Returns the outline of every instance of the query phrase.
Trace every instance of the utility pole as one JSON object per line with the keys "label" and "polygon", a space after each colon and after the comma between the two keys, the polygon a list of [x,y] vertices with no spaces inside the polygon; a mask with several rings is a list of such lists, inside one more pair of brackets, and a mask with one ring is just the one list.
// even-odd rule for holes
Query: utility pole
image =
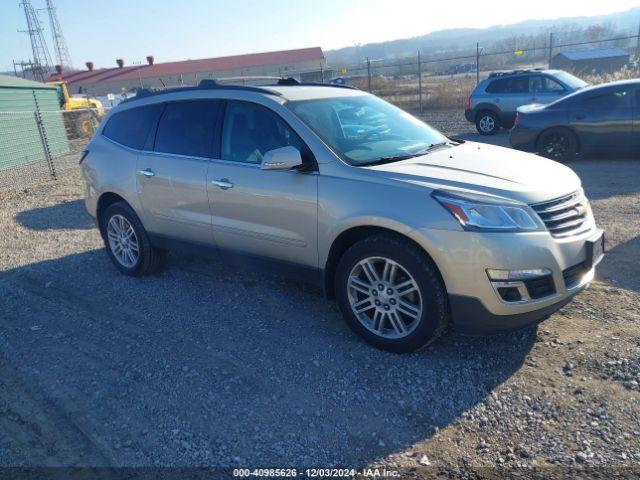
{"label": "utility pole", "polygon": [[419,110],[421,114],[423,111],[423,101],[422,78],[422,73],[421,54],[419,49],[417,53],[418,69],[418,77],[419,99]]}
{"label": "utility pole", "polygon": [[638,29],[638,34],[636,40],[637,41],[636,46],[636,61],[640,61],[640,23]]}
{"label": "utility pole", "polygon": [[371,63],[369,57],[366,58],[367,66],[368,86],[368,91],[370,94],[372,90],[371,85]]}
{"label": "utility pole", "polygon": [[553,51],[553,32],[550,32],[549,41],[549,50],[548,67],[551,68],[552,57]]}
{"label": "utility pole", "polygon": [[21,32],[29,34],[32,48],[34,66],[33,71],[34,78],[43,82],[47,80],[51,72],[51,67],[52,63],[46,43],[43,36],[43,31],[38,18],[30,0],[23,0],[21,4],[24,10],[27,24],[27,30]]}
{"label": "utility pole", "polygon": [[479,64],[480,58],[480,52],[479,43],[477,43],[476,46],[476,85],[479,84],[480,62]]}
{"label": "utility pole", "polygon": [[57,15],[55,6],[53,4],[53,0],[46,0],[47,7],[50,23],[51,32],[53,39],[54,50],[58,64],[69,70],[73,69],[71,58],[68,49],[59,21]]}

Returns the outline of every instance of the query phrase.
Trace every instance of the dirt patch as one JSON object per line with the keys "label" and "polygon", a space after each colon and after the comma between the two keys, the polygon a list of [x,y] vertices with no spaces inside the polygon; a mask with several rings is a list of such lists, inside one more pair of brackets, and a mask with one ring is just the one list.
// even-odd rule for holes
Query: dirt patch
{"label": "dirt patch", "polygon": [[640,404],[638,356],[640,341],[640,214],[640,163],[590,160],[572,165],[582,178],[600,226],[607,230],[607,254],[591,287],[539,327],[489,338],[448,335],[421,353],[400,356],[374,350],[352,335],[335,308],[314,288],[251,271],[236,271],[206,259],[170,254],[168,267],[157,276],[137,280],[119,275],[109,262],[97,232],[83,212],[79,176],[72,174],[55,183],[1,194],[0,224],[0,466],[68,465],[103,466],[382,466],[401,469],[405,476],[452,475],[474,471],[499,473],[515,467],[542,467],[547,474],[564,468],[637,466],[640,461]]}

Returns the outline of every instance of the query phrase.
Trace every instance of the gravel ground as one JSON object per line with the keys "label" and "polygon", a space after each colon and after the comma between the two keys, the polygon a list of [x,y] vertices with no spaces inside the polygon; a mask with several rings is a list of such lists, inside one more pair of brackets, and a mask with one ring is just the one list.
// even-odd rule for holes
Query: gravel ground
{"label": "gravel ground", "polygon": [[118,274],[104,253],[98,233],[84,212],[78,175],[67,175],[60,181],[0,194],[0,421],[0,466],[256,466],[384,466],[400,470],[403,477],[500,475],[517,467],[540,467],[546,476],[575,467],[605,467],[606,478],[640,465],[640,214],[640,163],[621,160],[588,160],[572,165],[583,180],[600,226],[607,230],[607,254],[591,287],[537,328],[491,337],[464,337],[451,333],[427,349],[411,355],[396,355],[372,349],[349,332],[336,307],[315,288],[247,270],[236,271],[210,260],[171,253],[168,267],[158,275],[137,280]]}

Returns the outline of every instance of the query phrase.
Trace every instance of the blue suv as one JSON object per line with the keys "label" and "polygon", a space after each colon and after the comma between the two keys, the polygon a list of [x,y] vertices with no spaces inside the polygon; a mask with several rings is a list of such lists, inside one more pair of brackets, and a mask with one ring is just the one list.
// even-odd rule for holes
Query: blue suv
{"label": "blue suv", "polygon": [[564,71],[558,70],[541,70],[535,69],[493,73],[486,79],[480,82],[468,98],[465,111],[465,116],[467,120],[475,124],[479,133],[483,135],[492,135],[498,132],[500,128],[512,128],[518,107],[528,104],[547,104],[586,86],[586,82]]}

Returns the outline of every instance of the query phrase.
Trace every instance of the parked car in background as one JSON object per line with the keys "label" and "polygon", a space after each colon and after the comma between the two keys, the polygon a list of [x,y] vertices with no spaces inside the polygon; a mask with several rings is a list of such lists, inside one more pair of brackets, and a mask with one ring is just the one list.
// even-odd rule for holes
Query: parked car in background
{"label": "parked car in background", "polygon": [[533,152],[558,161],[569,161],[575,158],[577,154],[599,153],[604,154],[637,154],[640,150],[640,79],[609,83],[587,88],[547,105],[532,105],[520,107],[510,137],[510,144],[517,149]]}
{"label": "parked car in background", "polygon": [[477,131],[483,135],[492,135],[498,132],[500,128],[512,128],[515,119],[517,108],[523,105],[535,103],[540,104],[547,104],[580,89],[585,87],[587,83],[569,73],[559,70],[518,70],[514,71],[494,73],[479,83],[468,98],[465,111],[465,116],[468,121],[476,124]]}
{"label": "parked car in background", "polygon": [[[488,332],[518,328],[545,319],[588,285],[603,254],[603,232],[597,228],[579,179],[570,168],[540,157],[500,147],[451,140],[408,113],[368,93],[346,87],[285,84],[257,87],[220,85],[207,81],[199,86],[136,96],[112,109],[89,144],[80,166],[86,186],[85,205],[98,224],[109,258],[122,273],[136,277],[157,269],[165,249],[180,247],[222,253],[227,262],[237,259],[254,269],[266,260],[321,284],[329,298],[335,298],[349,327],[373,345],[396,352],[410,352],[434,340],[451,323],[464,332]],[[295,312],[281,312],[294,321]]]}

